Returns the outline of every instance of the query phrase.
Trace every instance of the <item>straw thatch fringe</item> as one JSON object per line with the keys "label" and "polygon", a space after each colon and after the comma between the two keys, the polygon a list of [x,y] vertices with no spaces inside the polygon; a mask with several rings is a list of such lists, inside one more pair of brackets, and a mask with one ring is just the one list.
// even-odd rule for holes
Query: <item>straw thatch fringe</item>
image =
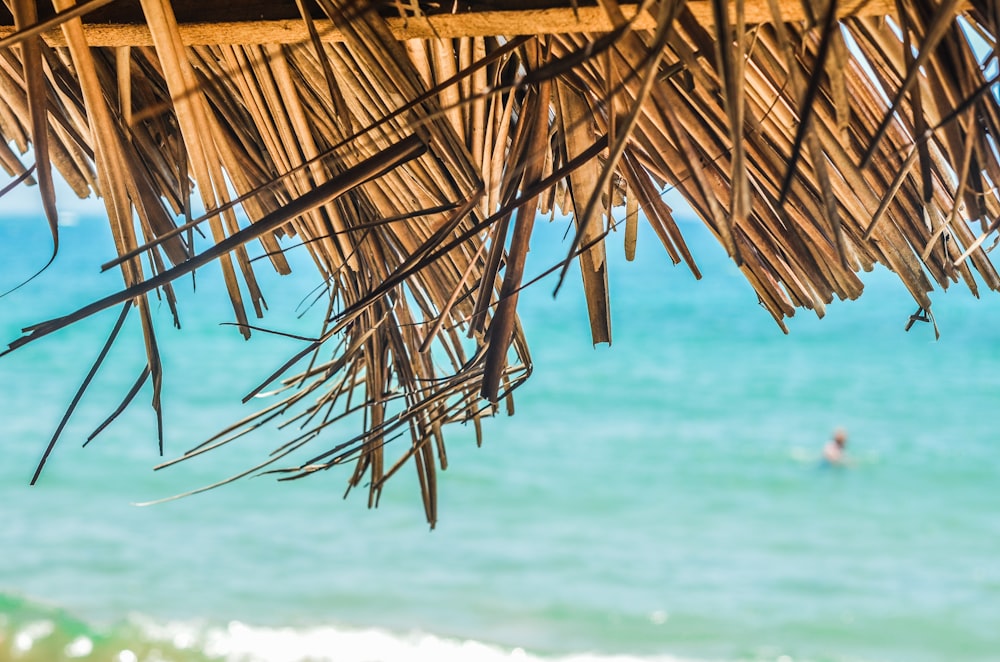
{"label": "straw thatch fringe", "polygon": [[[672,261],[701,274],[662,195],[665,186],[678,189],[735,260],[779,325],[801,307],[823,314],[829,302],[861,295],[859,272],[881,263],[896,273],[929,320],[932,288],[962,281],[973,291],[999,288],[1000,279],[984,247],[1000,226],[1000,165],[993,136],[1000,135],[1000,110],[993,92],[998,9],[989,2],[896,2],[889,16],[884,4],[850,7],[836,0],[789,4],[774,0],[649,1],[637,6],[602,0],[599,7],[524,7],[600,28],[600,33],[540,27],[529,37],[489,30],[518,11],[435,15],[437,3],[320,0],[316,16],[296,1],[295,39],[239,40],[239,23],[217,23],[219,40],[187,41],[198,16],[180,21],[167,0],[141,0],[142,38],[95,48],[87,39],[116,34],[114,6],[60,0],[47,9],[30,0],[7,0],[9,28],[0,44],[0,162],[14,182],[37,182],[57,253],[58,227],[50,172],[57,170],[79,194],[103,197],[118,252],[123,292],[24,331],[12,350],[107,307],[136,303],[147,348],[147,365],[125,403],[151,378],[157,412],[162,372],[147,296],[160,290],[173,309],[172,282],[211,261],[220,261],[239,330],[248,337],[266,306],[246,244],[257,240],[278,273],[289,272],[281,238],[294,237],[307,247],[325,282],[328,312],[324,328],[253,393],[271,388],[278,401],[180,457],[192,458],[276,421],[293,436],[252,471],[279,471],[287,480],[355,461],[349,486],[368,485],[369,504],[376,505],[386,480],[412,458],[429,522],[436,521],[437,468],[446,466],[443,427],[492,413],[531,373],[531,362],[515,311],[536,214],[561,209],[574,215],[575,231],[567,260],[579,260],[594,342],[611,342],[605,235],[617,224],[611,208],[624,206],[625,256],[633,257],[640,210]],[[334,445],[289,469],[272,469],[276,462],[325,437]],[[410,440],[398,458],[386,459],[386,445],[401,436]],[[346,439],[331,430],[351,421],[360,427]],[[213,246],[197,248],[193,232],[208,232]],[[34,145],[34,165],[16,157]],[[80,21],[100,10],[101,27]],[[207,212],[194,219],[194,192]]]}

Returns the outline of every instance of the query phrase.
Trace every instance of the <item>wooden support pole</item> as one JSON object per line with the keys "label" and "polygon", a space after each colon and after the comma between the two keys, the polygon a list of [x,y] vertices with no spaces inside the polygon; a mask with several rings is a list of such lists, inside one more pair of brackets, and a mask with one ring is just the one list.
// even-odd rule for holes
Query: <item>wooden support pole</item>
{"label": "wooden support pole", "polygon": [[[387,18],[391,32],[400,40],[535,34],[591,33],[609,32],[614,25],[601,7],[579,7],[576,11],[569,7],[556,8],[469,12],[458,14],[439,14],[424,18]],[[222,45],[273,44],[306,42],[310,39],[304,21],[296,19],[274,20],[234,20],[230,22],[187,22],[179,25],[182,40],[185,45]],[[153,45],[148,27],[142,24],[112,23],[88,23],[84,26],[89,45],[106,47],[143,46]],[[893,0],[848,0],[841,3],[840,16],[879,16],[895,14]],[[771,22],[771,15],[765,0],[746,0],[746,20],[749,25]],[[687,6],[698,21],[709,29],[713,23],[711,0],[688,0]],[[344,41],[343,34],[326,19],[316,21],[322,40],[332,42]],[[802,2],[785,2],[783,6],[785,19],[788,23],[806,20]],[[634,29],[643,30],[655,27],[653,17],[645,13],[634,20]],[[60,30],[54,30],[45,34],[46,40],[53,46],[64,45]],[[622,4],[621,9],[627,19],[635,17],[638,5]],[[0,38],[8,37],[14,31],[12,26],[0,26]]]}

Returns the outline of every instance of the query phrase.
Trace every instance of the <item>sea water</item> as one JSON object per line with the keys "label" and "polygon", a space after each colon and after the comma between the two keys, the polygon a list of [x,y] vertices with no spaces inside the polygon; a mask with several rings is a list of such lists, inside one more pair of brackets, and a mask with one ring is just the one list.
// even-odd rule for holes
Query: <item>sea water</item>
{"label": "sea water", "polygon": [[[704,279],[671,265],[653,233],[642,227],[637,261],[624,262],[619,232],[609,237],[614,345],[592,347],[577,271],[554,300],[551,276],[524,293],[520,306],[535,374],[516,394],[516,415],[487,420],[483,446],[461,425],[448,431],[449,468],[439,476],[440,521],[429,531],[412,469],[391,480],[378,510],[369,510],[363,489],[343,499],[349,467],[290,483],[255,477],[197,496],[146,508],[133,505],[211,483],[262,460],[290,434],[276,430],[160,472],[149,388],[86,449],[81,443],[119,404],[143,368],[143,350],[135,316],[64,431],[36,487],[27,484],[60,419],[116,321],[110,310],[0,358],[0,660],[460,660],[861,662],[1000,659],[1000,446],[995,433],[1000,381],[1000,295],[986,291],[978,301],[959,285],[933,296],[940,341],[926,322],[903,331],[916,306],[903,287],[883,270],[862,274],[867,290],[859,302],[834,302],[823,319],[801,310],[784,336],[714,239],[694,220],[681,222]],[[165,457],[174,457],[264,403],[239,401],[299,346],[294,339],[264,334],[241,340],[218,275],[209,268],[178,284],[182,330],[174,330],[166,303],[153,302],[164,365]],[[61,250],[52,268],[0,301],[0,340],[14,340],[23,326],[64,314],[121,286],[118,275],[96,270],[113,252],[101,219],[82,215],[60,229]],[[12,287],[46,263],[50,244],[44,220],[32,215],[0,217],[0,290]],[[294,277],[264,279],[270,310],[262,325],[281,331],[316,333],[318,316],[299,306],[319,283],[302,249],[293,249]],[[527,271],[538,274],[563,257],[568,220],[540,221]],[[837,426],[848,430],[851,468],[822,468],[820,450]]]}

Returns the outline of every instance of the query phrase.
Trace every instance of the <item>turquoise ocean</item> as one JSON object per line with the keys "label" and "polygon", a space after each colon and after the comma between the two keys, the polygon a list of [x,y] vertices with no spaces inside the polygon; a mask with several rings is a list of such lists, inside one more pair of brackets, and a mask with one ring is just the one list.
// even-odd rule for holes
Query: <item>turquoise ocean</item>
{"label": "turquoise ocean", "polygon": [[[210,483],[253,464],[288,435],[273,431],[160,472],[149,389],[87,449],[81,443],[119,403],[143,367],[141,341],[134,333],[121,340],[67,427],[36,487],[28,484],[40,455],[118,316],[110,311],[0,358],[0,661],[96,660],[117,662],[195,660],[682,662],[815,662],[1000,660],[1000,451],[996,415],[1000,398],[1000,294],[985,292],[979,301],[960,285],[934,295],[940,341],[928,323],[903,330],[916,306],[901,285],[882,269],[863,275],[867,293],[857,302],[834,302],[823,319],[801,310],[784,336],[712,237],[695,221],[681,224],[704,279],[671,264],[652,232],[642,228],[636,262],[623,260],[620,232],[609,237],[614,345],[592,347],[577,272],[554,300],[552,277],[526,291],[520,305],[536,373],[516,395],[517,415],[487,420],[482,448],[464,426],[449,433],[449,469],[440,476],[440,520],[432,532],[424,520],[415,472],[405,471],[390,482],[379,509],[368,510],[363,490],[343,498],[348,468],[288,484],[261,476],[190,498],[149,507],[132,505]],[[298,347],[293,339],[258,334],[247,344],[230,325],[231,309],[214,273],[209,269],[179,287],[183,330],[173,330],[165,303],[155,309],[165,369],[166,457],[175,457],[266,401],[243,406],[239,399]],[[65,214],[60,255],[49,271],[0,301],[0,341],[11,342],[23,326],[59,315],[120,286],[119,275],[96,271],[113,250],[100,218]],[[45,263],[51,244],[42,218],[0,214],[0,291],[14,286]],[[295,277],[264,279],[271,329],[306,333],[318,324],[315,310],[296,318],[318,280],[300,248]],[[537,274],[563,256],[567,221],[558,218],[537,232],[527,272]],[[839,425],[848,430],[852,468],[821,469],[821,447]]]}

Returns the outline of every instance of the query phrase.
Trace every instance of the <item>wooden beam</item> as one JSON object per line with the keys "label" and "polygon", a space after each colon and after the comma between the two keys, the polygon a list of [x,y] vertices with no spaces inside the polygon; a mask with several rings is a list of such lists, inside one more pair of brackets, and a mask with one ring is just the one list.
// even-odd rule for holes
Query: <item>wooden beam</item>
{"label": "wooden beam", "polygon": [[[470,12],[458,14],[440,14],[425,18],[387,18],[391,31],[399,40],[487,36],[512,36],[530,34],[594,33],[609,32],[614,26],[601,7],[557,8]],[[304,22],[296,19],[278,19],[223,22],[192,22],[180,24],[181,39],[187,45],[306,43],[309,38]],[[148,28],[141,24],[111,23],[84,23],[85,32],[91,47],[152,46],[152,39]],[[895,13],[893,0],[848,0],[840,4],[839,17],[891,15]],[[772,21],[766,0],[746,0],[745,10],[748,24],[758,24]],[[713,23],[711,0],[688,0],[687,6],[700,23],[710,28]],[[781,5],[785,22],[798,22],[806,20],[802,2],[785,0]],[[327,20],[316,20],[324,41],[342,42],[345,36]],[[634,29],[646,30],[656,27],[652,15],[645,13],[634,20]],[[45,38],[53,47],[66,45],[59,29],[46,32]],[[638,5],[623,4],[621,8],[627,19],[635,17]],[[12,26],[0,26],[0,39],[9,36],[14,31]]]}

